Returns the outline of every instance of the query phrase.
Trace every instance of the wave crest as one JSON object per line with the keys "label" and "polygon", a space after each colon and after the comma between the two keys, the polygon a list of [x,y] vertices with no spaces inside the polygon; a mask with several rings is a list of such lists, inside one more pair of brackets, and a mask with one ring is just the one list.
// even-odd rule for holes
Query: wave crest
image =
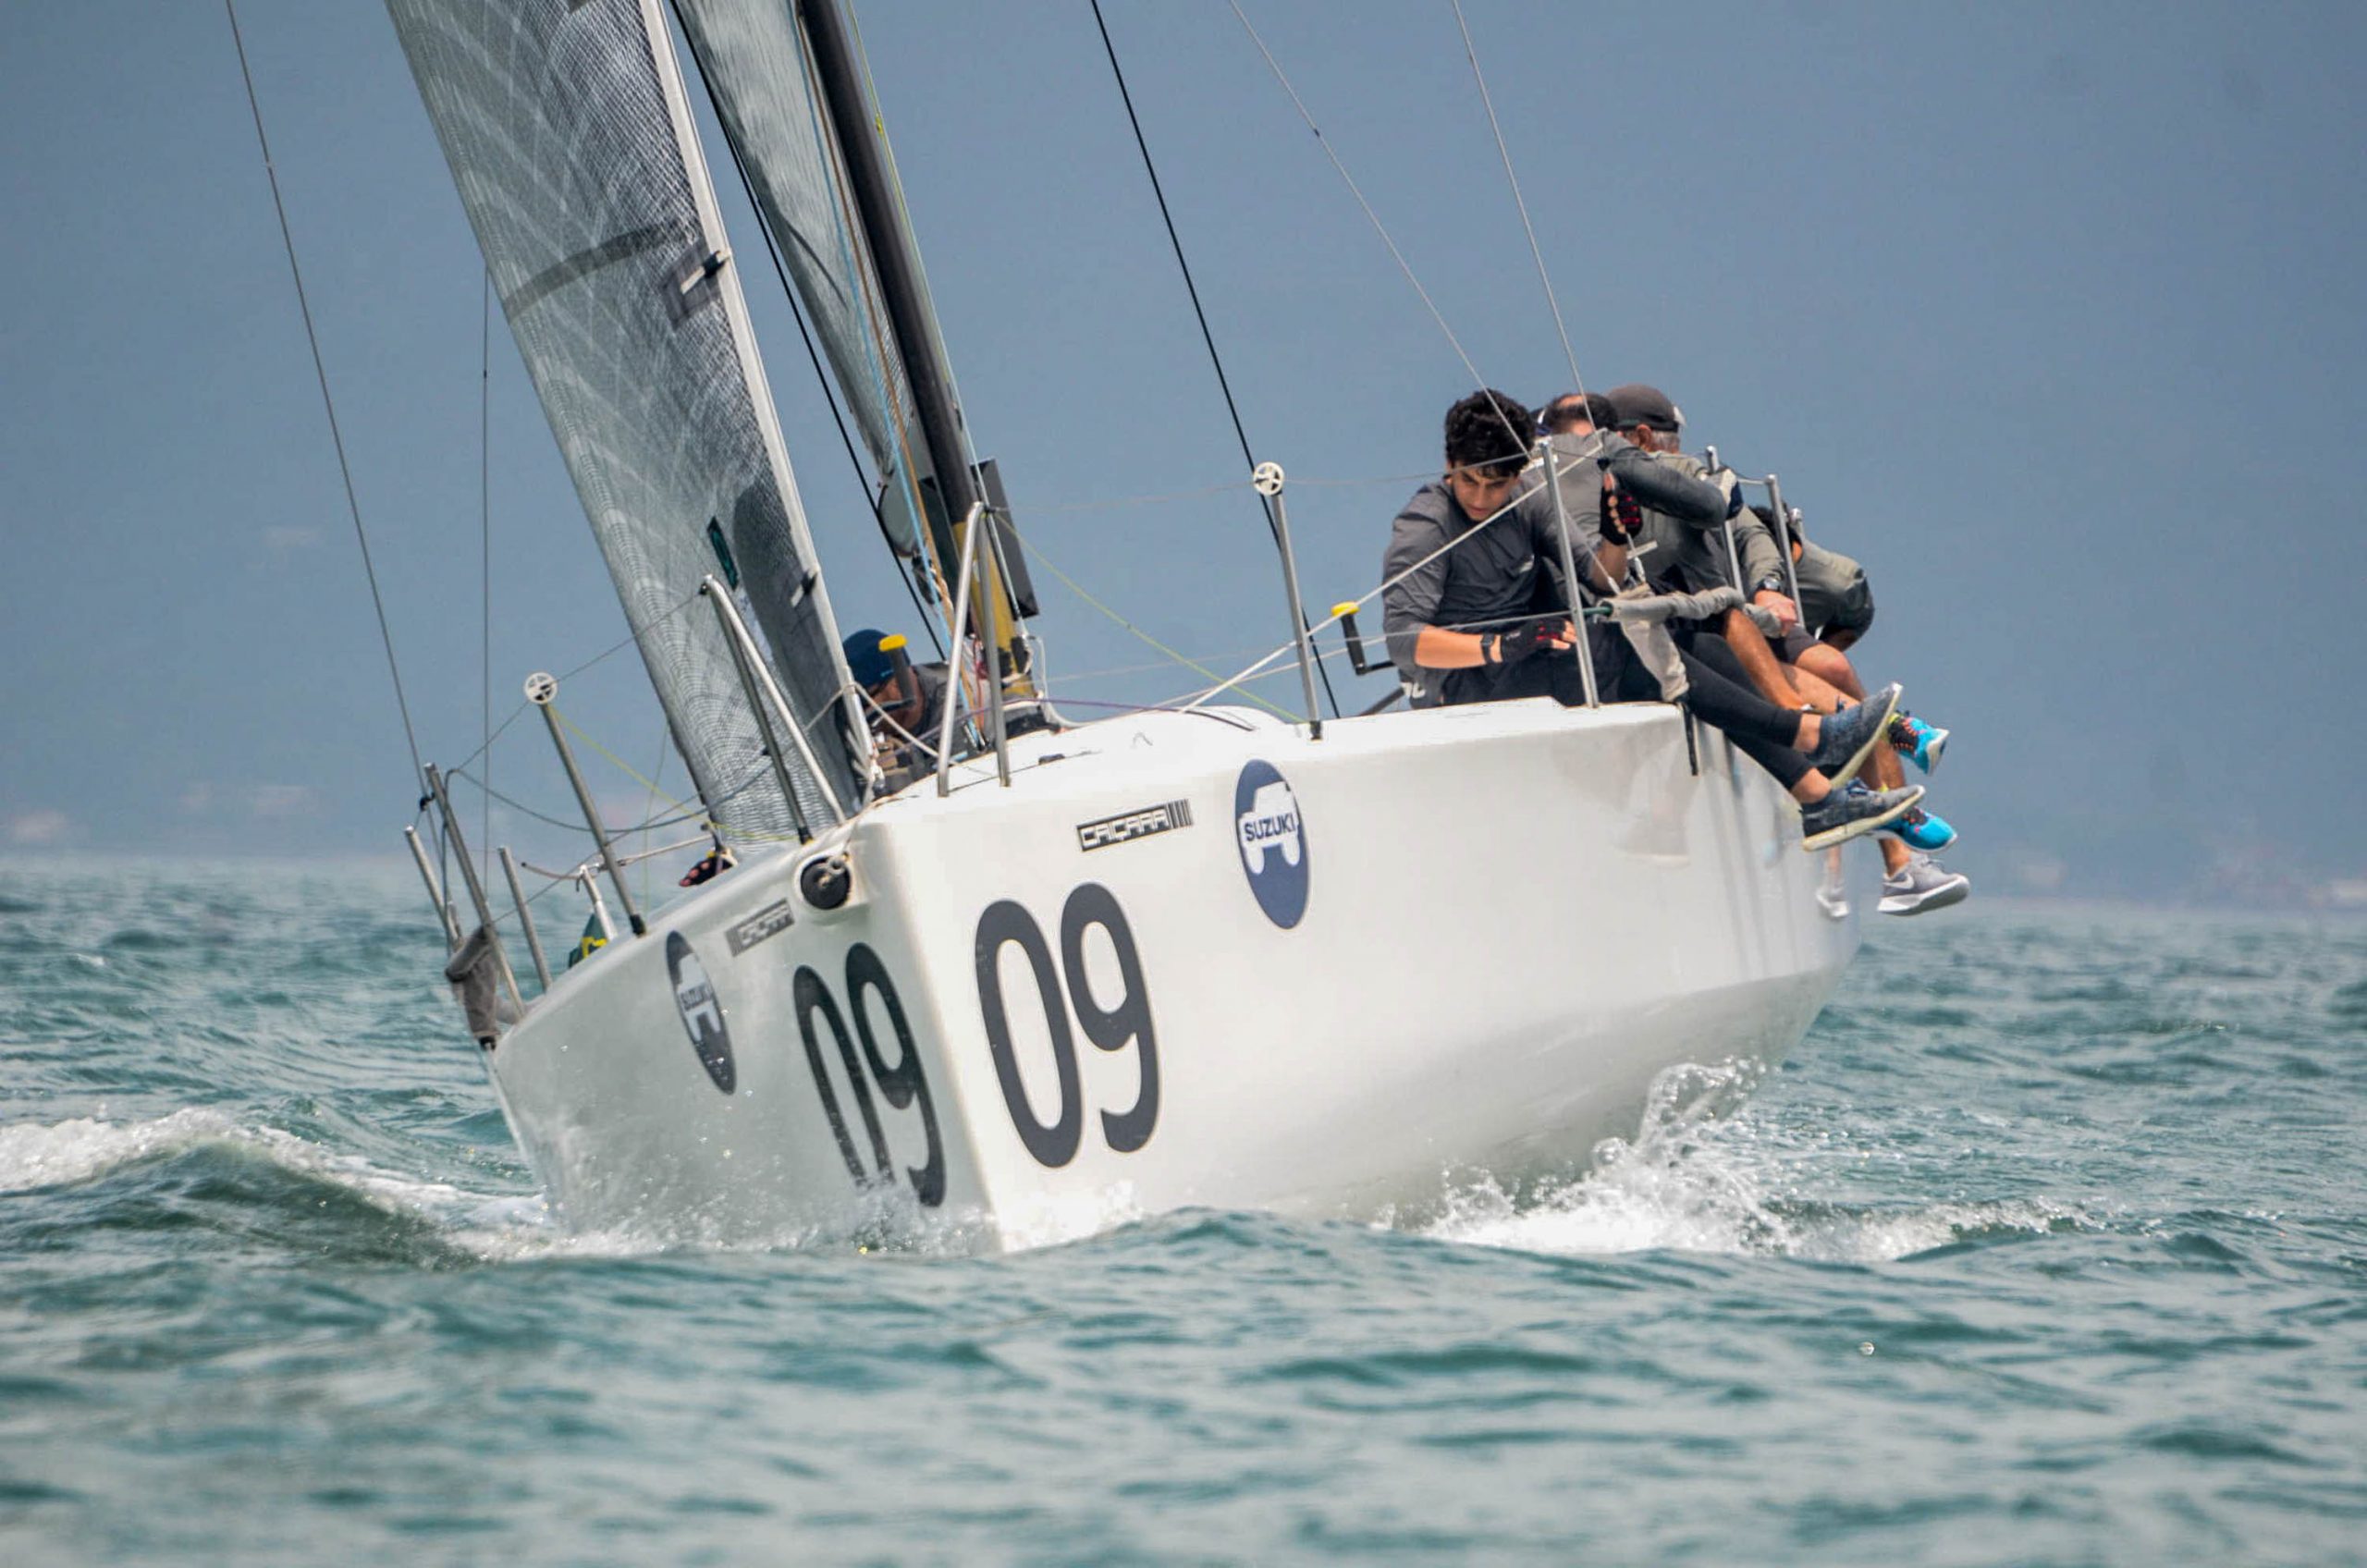
{"label": "wave crest", "polygon": [[1747,1123],[1726,1120],[1751,1091],[1763,1069],[1748,1062],[1674,1067],[1655,1081],[1637,1138],[1604,1140],[1588,1175],[1544,1187],[1519,1204],[1490,1177],[1458,1186],[1425,1235],[1455,1243],[1552,1255],[1610,1255],[1657,1250],[1738,1256],[1783,1256],[1830,1262],[1888,1262],[1951,1246],[2020,1235],[2093,1228],[2093,1220],[2070,1208],[2039,1199],[1936,1203],[1896,1207],[1802,1201],[1786,1194],[1784,1161]]}

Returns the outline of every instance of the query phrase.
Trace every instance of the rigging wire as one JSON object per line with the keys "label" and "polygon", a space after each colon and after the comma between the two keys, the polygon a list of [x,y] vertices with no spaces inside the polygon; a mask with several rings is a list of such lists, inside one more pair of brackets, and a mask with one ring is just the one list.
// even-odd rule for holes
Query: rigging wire
{"label": "rigging wire", "polygon": [[[1009,530],[1021,547],[1086,604],[1162,655],[1189,669],[1217,680],[1216,673],[1165,643],[1098,598],[1043,554],[1041,548],[1012,526]],[[1254,694],[1244,693],[1286,720],[1296,717],[1281,706]]]}
{"label": "rigging wire", "polygon": [[1488,86],[1479,65],[1461,1],[1451,0],[1468,59],[1483,102],[1519,214],[1577,392],[1583,397],[1586,387],[1533,226],[1514,167]]}
{"label": "rigging wire", "polygon": [[[1478,386],[1486,387],[1485,379],[1373,208],[1321,130],[1273,55],[1241,7],[1239,0],[1229,0],[1231,7],[1272,72],[1390,252]],[[1499,406],[1497,414],[1525,450],[1536,435],[1533,429],[1519,429]]]}
{"label": "rigging wire", "polygon": [[[852,440],[833,384],[826,373],[796,291],[788,276],[783,257],[764,214],[747,163],[736,139],[725,124],[704,55],[689,28],[681,24],[680,0],[669,1],[707,97],[717,107],[717,119],[776,275],[788,301],[804,349],[857,480],[858,490],[865,497],[884,542],[888,544],[886,521],[880,499]],[[905,592],[940,659],[945,651],[933,621],[891,542],[894,575]]]}
{"label": "rigging wire", "polygon": [[350,512],[355,529],[416,780],[424,785],[425,772],[399,671],[383,598],[374,569],[327,377],[263,120],[233,0],[224,0],[277,218],[328,423]]}
{"label": "rigging wire", "polygon": [[[491,715],[491,635],[492,606],[489,481],[490,460],[490,328],[492,303],[490,269],[482,272],[481,326],[480,472],[482,614],[481,635],[481,754],[490,752],[493,735]],[[480,858],[488,870],[491,851],[490,797],[484,802],[481,822]]]}
{"label": "rigging wire", "polygon": [[[1245,466],[1253,469],[1257,465],[1183,248],[1122,68],[1106,25],[1099,0],[1091,0],[1094,16],[1124,106],[1221,392]],[[1281,528],[1270,503],[1261,499],[1260,507],[1278,548],[1282,545]],[[1336,718],[1342,713],[1327,670],[1322,671],[1324,689]]]}
{"label": "rigging wire", "polygon": [[[1338,622],[1345,610],[1361,608],[1417,570],[1480,535],[1498,521],[1513,514],[1519,504],[1542,488],[1546,481],[1540,478],[1537,484],[1508,497],[1502,507],[1469,528],[1391,577],[1361,597],[1343,606],[1321,623],[1317,631]],[[1294,643],[1285,643],[1219,686],[1203,691],[1187,703],[1184,711],[1196,711],[1202,704],[1252,678],[1267,667],[1294,649]]]}
{"label": "rigging wire", "polygon": [[[657,760],[652,771],[644,809],[644,824],[639,832],[644,859],[651,853],[648,820],[655,811],[658,787],[667,758],[672,751],[670,726],[662,720]],[[648,902],[650,892],[645,866],[641,893],[644,901]]]}

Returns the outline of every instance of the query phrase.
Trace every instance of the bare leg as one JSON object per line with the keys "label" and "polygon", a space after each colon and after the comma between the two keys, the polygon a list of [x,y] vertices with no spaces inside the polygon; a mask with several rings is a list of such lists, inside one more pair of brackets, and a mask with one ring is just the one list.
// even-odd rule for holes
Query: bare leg
{"label": "bare leg", "polygon": [[1812,674],[1858,701],[1864,701],[1864,688],[1850,661],[1837,649],[1825,643],[1815,643],[1803,651],[1796,663],[1798,669]]}
{"label": "bare leg", "polygon": [[1785,669],[1754,622],[1737,609],[1726,612],[1722,628],[1723,634],[1751,683],[1766,699],[1779,707],[1798,708],[1803,700]]}

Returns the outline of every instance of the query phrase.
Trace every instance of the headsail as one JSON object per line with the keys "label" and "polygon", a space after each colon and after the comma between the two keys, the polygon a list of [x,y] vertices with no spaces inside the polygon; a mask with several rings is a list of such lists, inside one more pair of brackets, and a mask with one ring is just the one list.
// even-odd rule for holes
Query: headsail
{"label": "headsail", "polygon": [[[859,435],[886,484],[886,506],[900,509],[910,497],[904,474],[930,472],[926,447],[910,420],[912,403],[892,328],[883,309],[871,258],[849,207],[839,146],[816,94],[791,0],[680,0],[678,10],[700,62],[723,127],[746,165],[760,212],[803,304]],[[900,547],[909,548],[909,512],[890,510]]]}
{"label": "headsail", "polygon": [[[657,0],[388,0],[388,6],[521,349],[607,561],[673,734],[703,798],[735,832],[781,832],[791,824],[711,607],[694,596],[702,576],[721,571],[708,525],[719,524],[785,691],[835,796],[851,806],[861,799],[853,736],[831,714],[848,680],[834,625]],[[793,751],[787,760],[807,820],[828,821],[818,784]]]}

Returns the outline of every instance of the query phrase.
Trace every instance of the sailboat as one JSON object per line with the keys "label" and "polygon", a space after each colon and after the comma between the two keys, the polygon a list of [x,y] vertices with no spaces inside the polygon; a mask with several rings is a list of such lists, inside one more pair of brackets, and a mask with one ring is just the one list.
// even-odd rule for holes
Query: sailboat
{"label": "sailboat", "polygon": [[[584,962],[551,974],[524,905],[498,913],[462,845],[459,862],[480,929],[468,942],[423,857],[460,975],[496,995],[471,1012],[498,1102],[556,1210],[570,1226],[757,1239],[880,1224],[956,1227],[987,1245],[1014,1245],[1190,1205],[1355,1218],[1420,1207],[1474,1171],[1507,1184],[1582,1167],[1600,1139],[1633,1131],[1654,1079],[1679,1062],[1773,1060],[1802,1038],[1856,949],[1856,923],[1821,909],[1796,810],[1772,779],[1666,704],[1564,707],[1541,700],[1331,718],[1295,720],[1225,698],[1073,724],[1036,687],[1024,622],[1035,608],[996,472],[974,458],[850,31],[832,0],[680,0],[682,31],[764,224],[882,479],[878,522],[956,636],[956,699],[908,776],[882,769],[879,717],[851,680],[660,0],[387,0],[500,300],[592,525],[703,812],[740,855],[737,868],[655,911],[635,908],[587,791],[578,790],[618,900],[613,939]],[[1302,670],[1312,655],[1283,527],[1277,526]],[[1257,484],[1283,526],[1282,472],[1261,466]],[[530,998],[512,960],[522,936],[541,983]],[[448,833],[462,827],[432,768]],[[550,717],[555,682],[529,685]]]}

